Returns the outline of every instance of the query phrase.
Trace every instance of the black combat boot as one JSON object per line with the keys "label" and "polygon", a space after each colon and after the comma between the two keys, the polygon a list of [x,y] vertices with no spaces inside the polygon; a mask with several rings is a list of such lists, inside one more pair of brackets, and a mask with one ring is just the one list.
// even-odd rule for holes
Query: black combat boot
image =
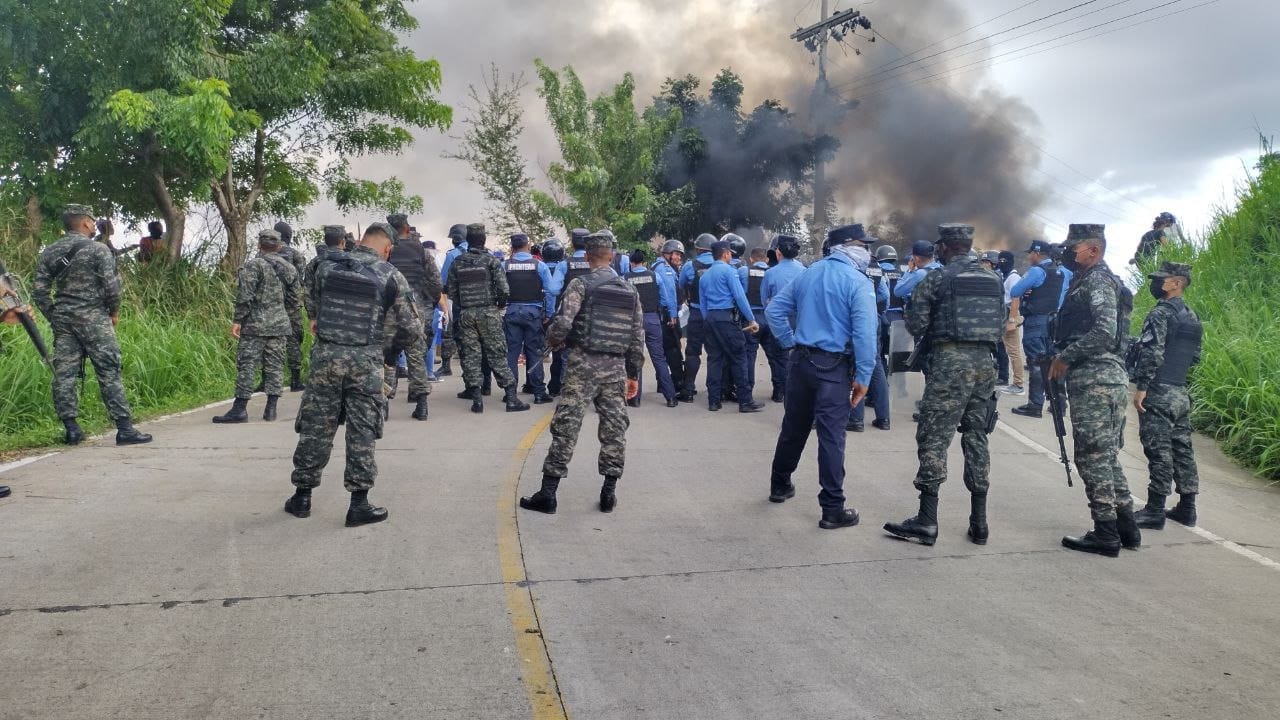
{"label": "black combat boot", "polygon": [[464,400],[471,400],[478,395],[478,388],[470,387],[466,387],[461,392],[457,393],[456,398]]}
{"label": "black combat boot", "polygon": [[247,406],[248,398],[236,398],[233,405],[226,414],[219,416],[214,416],[211,421],[216,424],[225,424],[244,423],[248,422]]}
{"label": "black combat boot", "polygon": [[306,518],[310,516],[311,508],[311,489],[298,487],[295,491],[294,495],[289,498],[284,505],[284,510],[298,518]]}
{"label": "black combat boot", "polygon": [[483,396],[490,396],[492,393],[492,376],[486,374],[483,379],[480,391]]}
{"label": "black combat boot", "polygon": [[77,445],[84,440],[84,433],[75,418],[63,419],[65,430],[64,440],[67,445]]}
{"label": "black combat boot", "polygon": [[862,433],[865,429],[863,422],[853,420],[851,416],[846,425],[845,431],[848,432]]}
{"label": "black combat boot", "polygon": [[507,412],[513,412],[526,411],[530,409],[530,405],[519,399],[517,392],[517,387],[514,381],[504,389],[504,396],[505,408]]}
{"label": "black combat boot", "polygon": [[417,397],[415,409],[411,415],[415,420],[424,421],[428,419],[428,396],[424,394]]}
{"label": "black combat boot", "polygon": [[739,413],[754,413],[762,411],[764,406],[762,404],[751,399],[744,403],[740,401],[739,406]]}
{"label": "black combat boot", "polygon": [[775,403],[783,403],[785,399],[785,393],[779,389],[774,389],[771,396],[771,401]]}
{"label": "black combat boot", "polygon": [[1178,503],[1174,508],[1166,512],[1167,518],[1188,527],[1195,527],[1197,519],[1196,506],[1196,493],[1188,493],[1186,494],[1180,494]]}
{"label": "black combat boot", "polygon": [[883,526],[885,531],[897,537],[904,539],[918,539],[923,545],[931,546],[935,544],[938,532],[937,517],[937,511],[938,495],[921,491],[919,498],[920,502],[917,516],[909,518],[900,523],[887,523]]}
{"label": "black combat boot", "polygon": [[1132,507],[1117,510],[1117,519],[1116,524],[1117,532],[1122,548],[1137,551],[1141,545],[1141,534],[1138,526],[1135,521],[1135,514]]}
{"label": "black combat boot", "polygon": [[471,412],[479,414],[484,412],[483,395],[476,389],[472,397]]}
{"label": "black combat boot", "polygon": [[450,366],[451,360],[450,358],[441,358],[441,365],[436,373],[437,377],[451,376],[453,374]]}
{"label": "black combat boot", "polygon": [[549,475],[544,475],[542,481],[542,488],[531,496],[521,498],[519,502],[521,508],[548,514],[555,514],[557,506],[556,493],[560,479]]}
{"label": "black combat boot", "polygon": [[345,526],[350,527],[380,522],[388,518],[387,508],[371,505],[367,500],[368,490],[360,490],[351,493],[351,503],[345,521]]}
{"label": "black combat boot", "polygon": [[290,380],[290,386],[289,388],[291,392],[299,392],[304,390],[305,386],[301,378],[301,369],[291,369]]}
{"label": "black combat boot", "polygon": [[722,400],[730,402],[738,402],[738,396],[736,388],[731,385],[726,388],[722,394]]}
{"label": "black combat boot", "polygon": [[617,501],[615,492],[617,483],[620,478],[606,476],[603,482],[600,495],[599,506],[600,511],[604,513],[609,513],[613,511],[616,506]]}
{"label": "black combat boot", "polygon": [[684,391],[679,391],[676,396],[676,400],[679,402],[688,403],[692,403],[696,397],[696,393]]}
{"label": "black combat boot", "polygon": [[883,418],[881,419],[877,419],[872,422],[872,426],[883,431],[889,431],[891,428],[890,418]]}
{"label": "black combat boot", "polygon": [[0,485],[0,499],[5,498],[10,496],[12,490],[8,486]]}
{"label": "black combat boot", "polygon": [[1067,536],[1062,539],[1062,546],[1078,551],[1098,554],[1113,558],[1118,557],[1121,545],[1116,521],[1094,521],[1094,530],[1087,532],[1081,536]]}
{"label": "black combat boot", "polygon": [[1034,418],[1041,418],[1043,413],[1042,407],[1028,403],[1011,409],[1012,414]]}
{"label": "black combat boot", "polygon": [[781,503],[789,499],[794,497],[796,493],[794,485],[789,476],[782,476],[771,472],[769,501],[775,503]]}
{"label": "black combat boot", "polygon": [[533,404],[538,405],[551,403],[555,401],[547,392],[543,391],[541,392],[535,391],[533,400]]}
{"label": "black combat boot", "polygon": [[124,418],[116,421],[117,428],[116,445],[132,445],[150,443],[153,439],[152,435],[143,433],[137,430],[132,424],[130,418]]}
{"label": "black combat boot", "polygon": [[278,418],[277,405],[279,396],[269,394],[263,416],[263,421],[274,421]]}
{"label": "black combat boot", "polygon": [[641,401],[639,396],[634,398],[630,398],[625,401],[626,407],[637,408],[641,407]]}
{"label": "black combat boot", "polygon": [[860,518],[856,511],[850,508],[846,508],[838,511],[824,511],[820,520],[819,525],[820,529],[835,529],[855,526],[859,523]]}
{"label": "black combat boot", "polygon": [[520,392],[523,394],[533,394],[535,391],[532,385],[527,381],[520,387]]}
{"label": "black combat boot", "polygon": [[1159,530],[1163,529],[1166,521],[1165,502],[1167,496],[1159,493],[1150,492],[1145,507],[1134,514],[1134,520],[1139,528]]}
{"label": "black combat boot", "polygon": [[971,512],[967,534],[973,544],[986,545],[989,535],[986,510],[987,493],[971,493]]}

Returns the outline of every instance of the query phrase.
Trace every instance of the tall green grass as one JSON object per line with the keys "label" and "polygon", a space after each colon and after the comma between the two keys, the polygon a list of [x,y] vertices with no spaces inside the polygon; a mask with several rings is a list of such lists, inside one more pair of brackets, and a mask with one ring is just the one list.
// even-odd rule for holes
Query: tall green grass
{"label": "tall green grass", "polygon": [[[1193,422],[1197,429],[1219,440],[1224,451],[1267,479],[1280,480],[1280,158],[1264,147],[1266,154],[1246,187],[1239,189],[1239,205],[1233,212],[1220,211],[1203,239],[1181,246],[1164,248],[1161,259],[1193,263],[1193,282],[1185,298],[1206,325],[1202,360],[1192,374]],[[1135,332],[1155,300],[1143,288],[1138,294],[1134,316]]]}

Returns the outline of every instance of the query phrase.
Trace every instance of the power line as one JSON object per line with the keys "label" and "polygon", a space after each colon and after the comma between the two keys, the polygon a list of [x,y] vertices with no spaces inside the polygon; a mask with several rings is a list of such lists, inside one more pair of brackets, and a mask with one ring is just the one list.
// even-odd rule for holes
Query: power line
{"label": "power line", "polygon": [[874,71],[924,51],[967,33],[982,26],[1003,18],[1042,1],[1040,0],[1031,0],[1011,10],[978,23],[947,37],[924,46],[908,53],[898,46],[891,43],[900,53],[900,57],[886,62],[871,68],[870,73]]}

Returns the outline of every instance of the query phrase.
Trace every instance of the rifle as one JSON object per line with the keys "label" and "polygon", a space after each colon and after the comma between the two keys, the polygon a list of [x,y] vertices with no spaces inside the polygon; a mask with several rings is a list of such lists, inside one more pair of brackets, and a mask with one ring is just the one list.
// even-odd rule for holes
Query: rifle
{"label": "rifle", "polygon": [[23,326],[38,353],[47,367],[52,370],[52,360],[46,345],[34,318],[23,302],[19,292],[20,282],[9,273],[2,260],[0,260],[0,318],[12,311]]}
{"label": "rifle", "polygon": [[1049,373],[1053,358],[1049,357],[1039,362],[1044,381],[1045,393],[1058,442],[1060,450],[1060,459],[1066,471],[1068,487],[1073,487],[1071,468],[1066,449],[1065,440],[1066,433],[1065,424],[1065,404],[1064,399],[1065,391],[1061,379],[1049,380]]}

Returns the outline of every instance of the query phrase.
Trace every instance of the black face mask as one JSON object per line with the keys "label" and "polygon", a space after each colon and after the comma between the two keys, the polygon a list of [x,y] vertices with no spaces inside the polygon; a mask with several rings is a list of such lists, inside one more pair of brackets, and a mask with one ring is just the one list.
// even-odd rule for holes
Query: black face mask
{"label": "black face mask", "polygon": [[1014,261],[1007,259],[1001,259],[997,266],[999,271],[1007,278],[1013,271],[1014,267]]}
{"label": "black face mask", "polygon": [[1061,257],[1061,264],[1069,270],[1073,272],[1077,272],[1081,269],[1077,262],[1076,255],[1076,249],[1074,246],[1063,249]]}
{"label": "black face mask", "polygon": [[1153,297],[1158,300],[1162,300],[1167,296],[1167,292],[1163,288],[1164,278],[1152,278],[1149,289]]}

